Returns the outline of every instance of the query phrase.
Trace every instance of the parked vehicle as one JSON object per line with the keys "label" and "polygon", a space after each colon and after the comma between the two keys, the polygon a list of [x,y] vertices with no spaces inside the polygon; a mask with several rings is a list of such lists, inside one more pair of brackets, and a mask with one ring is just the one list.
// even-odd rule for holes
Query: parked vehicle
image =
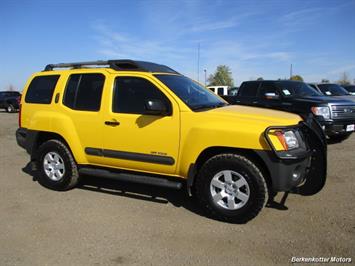
{"label": "parked vehicle", "polygon": [[347,85],[342,87],[347,90],[351,95],[355,95],[355,85]]}
{"label": "parked vehicle", "polygon": [[[311,120],[304,122],[298,115],[271,110],[241,106],[231,106],[209,90],[166,66],[146,62],[125,60],[104,61],[47,65],[44,71],[36,73],[29,79],[22,98],[19,125],[16,135],[18,144],[30,153],[32,164],[37,171],[37,179],[43,186],[56,190],[68,190],[77,185],[80,174],[86,174],[179,189],[185,183],[189,193],[193,193],[200,204],[210,215],[230,222],[245,222],[255,217],[266,204],[268,196],[280,191],[294,191],[303,195],[311,195],[321,191],[326,179],[326,146],[319,125]],[[54,70],[60,68],[72,68],[63,70]]]}
{"label": "parked vehicle", "polygon": [[340,142],[349,137],[354,130],[355,120],[355,103],[349,100],[326,96],[323,95],[305,83],[298,81],[279,80],[281,81],[248,81],[241,84],[238,95],[230,100],[230,103],[254,106],[282,110],[295,113],[301,115],[304,119],[313,114],[324,130],[330,143],[335,143]]}
{"label": "parked vehicle", "polygon": [[15,111],[19,109],[19,100],[21,96],[21,95],[19,92],[15,91],[0,91],[0,109],[5,109],[5,111],[10,113]]}
{"label": "parked vehicle", "polygon": [[217,95],[222,96],[226,96],[228,95],[228,91],[230,87],[228,86],[207,86],[207,88],[211,90],[211,91]]}
{"label": "parked vehicle", "polygon": [[348,100],[353,101],[355,102],[355,96],[351,95],[348,91],[341,86],[337,84],[327,83],[323,83],[319,84],[309,84],[310,86],[314,88],[318,91],[324,95],[328,96],[332,96],[336,97],[340,99],[344,99]]}

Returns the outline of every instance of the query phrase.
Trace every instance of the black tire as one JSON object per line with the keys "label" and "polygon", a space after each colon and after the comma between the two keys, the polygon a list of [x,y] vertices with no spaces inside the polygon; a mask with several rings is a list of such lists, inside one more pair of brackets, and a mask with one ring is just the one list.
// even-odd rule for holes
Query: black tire
{"label": "black tire", "polygon": [[7,104],[6,108],[6,112],[11,113],[15,111],[15,109],[13,105],[11,104]]}
{"label": "black tire", "polygon": [[351,133],[343,133],[345,134],[334,135],[328,136],[328,138],[327,143],[330,144],[336,144],[341,142],[345,140],[350,137]]}
{"label": "black tire", "polygon": [[[233,223],[244,223],[256,217],[265,205],[267,201],[268,193],[267,185],[261,171],[250,160],[243,156],[235,154],[221,154],[214,156],[205,162],[199,171],[194,186],[194,191],[198,202],[208,215],[221,220]],[[247,183],[249,187],[249,197],[245,204],[239,208],[231,210],[216,203],[212,198],[211,185],[212,180],[216,175],[222,171],[232,171],[241,175]]]}
{"label": "black tire", "polygon": [[[76,163],[72,154],[66,145],[60,141],[55,139],[53,139],[43,143],[39,148],[37,156],[38,160],[37,162],[38,176],[38,182],[43,186],[50,189],[58,191],[63,191],[71,189],[76,186],[79,181],[79,177],[78,168]],[[52,179],[46,174],[44,164],[45,156],[50,153],[54,153],[58,154],[61,158],[60,158],[64,165],[64,173],[63,177],[56,181]]]}

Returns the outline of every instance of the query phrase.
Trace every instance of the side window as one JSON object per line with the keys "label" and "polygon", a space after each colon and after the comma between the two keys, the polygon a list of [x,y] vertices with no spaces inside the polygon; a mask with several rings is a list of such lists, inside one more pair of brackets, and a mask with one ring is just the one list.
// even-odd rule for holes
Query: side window
{"label": "side window", "polygon": [[113,112],[118,113],[143,114],[145,114],[145,104],[147,100],[156,99],[160,99],[168,108],[170,114],[171,112],[171,105],[169,101],[165,95],[157,88],[152,83],[145,79],[136,77],[118,77],[115,81],[114,93],[113,100]]}
{"label": "side window", "polygon": [[224,95],[224,88],[222,87],[218,87],[218,89],[217,94],[220,95]]}
{"label": "side window", "polygon": [[27,103],[48,104],[50,104],[52,99],[53,93],[56,85],[59,78],[59,75],[51,75],[47,76],[38,76],[33,79],[30,84],[26,94],[25,101]]}
{"label": "side window", "polygon": [[245,97],[256,97],[257,95],[258,88],[259,84],[258,82],[245,82],[247,83],[243,83],[239,90],[238,96]]}
{"label": "side window", "polygon": [[279,96],[280,94],[277,88],[271,83],[262,83],[261,87],[260,88],[260,97],[265,97],[266,92],[267,93],[271,96]]}
{"label": "side window", "polygon": [[100,74],[72,74],[69,78],[65,91],[63,102],[63,104],[72,109],[86,111],[98,111],[100,110],[102,94],[105,79],[104,75]]}

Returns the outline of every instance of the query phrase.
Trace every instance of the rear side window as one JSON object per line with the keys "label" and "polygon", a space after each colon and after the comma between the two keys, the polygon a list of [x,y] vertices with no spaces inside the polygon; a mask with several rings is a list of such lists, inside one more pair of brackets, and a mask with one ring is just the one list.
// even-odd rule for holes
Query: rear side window
{"label": "rear side window", "polygon": [[48,104],[50,104],[52,99],[53,93],[56,85],[59,78],[59,75],[51,75],[47,76],[38,76],[33,79],[30,84],[26,94],[25,101],[27,103]]}
{"label": "rear side window", "polygon": [[242,84],[239,90],[238,96],[245,97],[256,97],[257,95],[258,88],[259,84],[258,82],[247,82]]}
{"label": "rear side window", "polygon": [[280,94],[277,88],[271,83],[262,83],[261,87],[260,88],[260,96],[263,97],[266,95],[264,94],[271,94],[275,96],[280,95]]}
{"label": "rear side window", "polygon": [[217,94],[220,95],[224,95],[224,88],[222,87],[218,87],[218,89]]}
{"label": "rear side window", "polygon": [[100,109],[102,94],[105,78],[103,74],[72,74],[69,78],[64,95],[63,104],[68,107],[72,109],[86,111],[99,111]]}
{"label": "rear side window", "polygon": [[113,112],[117,113],[146,114],[145,105],[147,100],[156,99],[161,100],[167,107],[170,114],[171,110],[171,105],[169,101],[165,95],[156,87],[152,83],[145,79],[136,77],[117,77],[115,83],[114,95],[113,104]]}

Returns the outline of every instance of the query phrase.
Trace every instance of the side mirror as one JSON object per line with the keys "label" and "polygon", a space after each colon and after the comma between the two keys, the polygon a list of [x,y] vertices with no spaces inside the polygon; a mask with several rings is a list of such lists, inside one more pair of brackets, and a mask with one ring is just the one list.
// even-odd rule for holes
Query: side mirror
{"label": "side mirror", "polygon": [[150,99],[145,101],[145,113],[149,115],[165,115],[168,113],[168,109],[167,107],[161,100],[157,99]]}
{"label": "side mirror", "polygon": [[269,92],[270,93],[265,93],[265,95],[264,95],[266,99],[276,100],[280,99],[280,96],[275,93]]}

